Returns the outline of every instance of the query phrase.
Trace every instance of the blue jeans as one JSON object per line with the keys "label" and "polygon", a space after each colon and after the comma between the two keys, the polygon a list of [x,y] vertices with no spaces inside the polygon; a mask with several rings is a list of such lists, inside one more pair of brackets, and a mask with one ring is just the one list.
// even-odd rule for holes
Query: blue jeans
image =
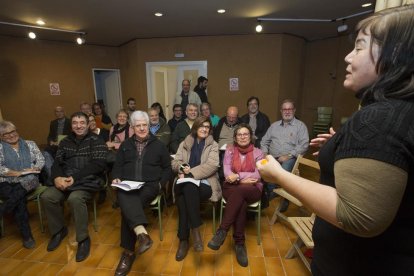
{"label": "blue jeans", "polygon": [[[282,168],[287,171],[291,172],[293,168],[297,158],[295,157],[293,157],[287,160],[282,163],[281,164]],[[267,183],[266,188],[268,196],[269,194],[270,196],[273,192],[273,189],[277,188],[279,186],[275,183]]]}

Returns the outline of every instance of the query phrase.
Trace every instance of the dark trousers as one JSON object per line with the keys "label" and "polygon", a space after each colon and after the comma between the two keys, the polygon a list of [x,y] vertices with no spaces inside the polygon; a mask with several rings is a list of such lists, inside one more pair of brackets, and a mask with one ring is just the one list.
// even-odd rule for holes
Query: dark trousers
{"label": "dark trousers", "polygon": [[199,187],[191,183],[182,183],[175,186],[176,204],[178,208],[179,220],[178,233],[177,237],[181,240],[189,240],[190,229],[196,228],[203,224],[200,215],[200,202],[208,200],[212,196],[212,191],[211,186],[200,183]]}
{"label": "dark trousers", "polygon": [[29,216],[27,208],[26,197],[27,191],[18,183],[1,182],[0,185],[0,199],[4,202],[0,206],[0,216],[6,213],[14,213],[14,217],[17,225],[22,235],[23,239],[27,239],[32,237],[31,230],[29,222]]}
{"label": "dark trousers", "polygon": [[144,225],[145,227],[148,223],[144,210],[145,207],[148,207],[152,200],[159,194],[160,190],[159,184],[154,182],[155,183],[147,183],[138,190],[132,191],[125,191],[121,189],[117,190],[118,203],[120,207],[122,216],[121,219],[121,247],[128,250],[133,251],[135,250],[135,245],[137,237],[134,231],[134,228],[139,225]]}
{"label": "dark trousers", "polygon": [[261,198],[261,192],[256,186],[250,185],[236,185],[225,183],[224,182],[223,195],[227,202],[220,228],[224,230],[228,231],[233,224],[233,237],[236,244],[244,244],[245,240],[245,235],[246,213],[248,205],[255,202],[259,201]]}

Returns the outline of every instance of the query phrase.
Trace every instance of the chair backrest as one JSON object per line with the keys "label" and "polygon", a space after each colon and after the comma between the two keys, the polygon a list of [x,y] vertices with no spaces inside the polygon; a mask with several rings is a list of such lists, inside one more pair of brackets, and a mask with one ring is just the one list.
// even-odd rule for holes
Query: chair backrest
{"label": "chair backrest", "polygon": [[310,167],[317,170],[321,170],[320,169],[318,162],[315,161],[310,159],[304,158],[303,155],[298,155],[298,156],[293,168],[292,169],[291,173],[298,175],[299,175],[299,166],[302,165]]}

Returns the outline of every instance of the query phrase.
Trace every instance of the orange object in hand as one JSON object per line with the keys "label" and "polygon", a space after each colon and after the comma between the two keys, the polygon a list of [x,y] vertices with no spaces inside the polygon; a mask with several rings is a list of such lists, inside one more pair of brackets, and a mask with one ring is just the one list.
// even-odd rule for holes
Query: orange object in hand
{"label": "orange object in hand", "polygon": [[261,164],[264,165],[265,165],[269,162],[268,161],[267,159],[263,159],[262,161],[261,159]]}

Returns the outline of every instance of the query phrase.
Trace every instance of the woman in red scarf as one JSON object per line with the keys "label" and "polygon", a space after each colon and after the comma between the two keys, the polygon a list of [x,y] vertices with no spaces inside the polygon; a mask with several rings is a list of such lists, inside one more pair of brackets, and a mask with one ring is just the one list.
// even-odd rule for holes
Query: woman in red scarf
{"label": "woman in red scarf", "polygon": [[233,224],[233,235],[237,260],[240,265],[246,267],[248,264],[247,254],[245,244],[245,235],[246,211],[249,204],[256,202],[261,199],[263,185],[261,181],[260,175],[255,165],[257,161],[263,159],[263,154],[261,150],[254,147],[253,134],[251,127],[247,124],[240,124],[234,131],[234,146],[227,146],[223,162],[225,180],[223,188],[223,195],[227,203],[222,222],[215,234],[208,244],[208,247],[214,250],[218,250],[223,243],[230,228]]}

